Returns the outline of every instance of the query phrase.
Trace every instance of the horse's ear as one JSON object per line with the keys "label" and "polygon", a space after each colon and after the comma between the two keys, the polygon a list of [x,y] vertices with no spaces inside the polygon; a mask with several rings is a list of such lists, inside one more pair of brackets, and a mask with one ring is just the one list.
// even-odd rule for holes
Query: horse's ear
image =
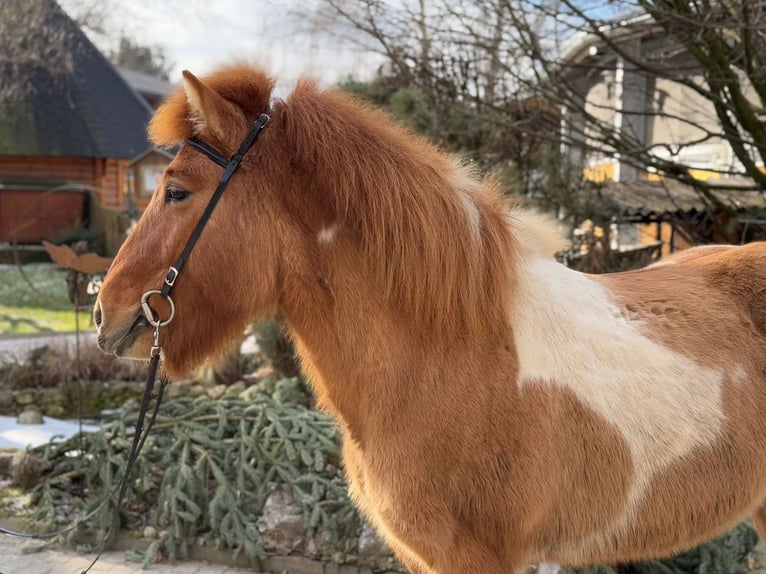
{"label": "horse's ear", "polygon": [[226,100],[220,95],[201,81],[189,71],[183,70],[184,85],[188,103],[191,111],[191,118],[195,135],[199,135],[205,132],[211,133],[215,136],[223,139],[227,131],[226,127],[232,120],[239,121],[241,114],[232,103]]}

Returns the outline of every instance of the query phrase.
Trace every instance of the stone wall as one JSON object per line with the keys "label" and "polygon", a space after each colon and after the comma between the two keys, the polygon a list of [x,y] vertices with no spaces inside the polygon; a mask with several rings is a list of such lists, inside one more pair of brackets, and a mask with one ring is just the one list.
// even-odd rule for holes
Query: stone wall
{"label": "stone wall", "polygon": [[143,391],[143,384],[132,382],[83,382],[79,389],[77,383],[51,388],[36,388],[17,390],[0,388],[0,415],[16,416],[26,410],[33,408],[47,416],[59,419],[76,419],[79,415],[80,388],[82,393],[83,413],[84,417],[98,417],[103,410],[122,405],[128,400],[139,400]]}

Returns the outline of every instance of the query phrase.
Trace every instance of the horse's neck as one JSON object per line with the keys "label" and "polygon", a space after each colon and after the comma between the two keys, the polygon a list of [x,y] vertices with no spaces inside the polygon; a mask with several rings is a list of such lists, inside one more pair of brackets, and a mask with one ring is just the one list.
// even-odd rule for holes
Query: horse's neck
{"label": "horse's neck", "polygon": [[345,426],[362,435],[367,427],[378,424],[369,413],[387,411],[392,408],[391,402],[398,400],[399,386],[405,379],[405,373],[411,370],[418,345],[415,341],[419,336],[417,327],[395,312],[379,291],[363,279],[363,271],[350,269],[322,278],[320,288],[305,283],[302,292],[295,292],[283,301],[282,315],[294,339],[301,362],[311,381],[321,405],[340,417]]}
{"label": "horse's neck", "polygon": [[303,293],[304,297],[297,298],[280,311],[293,336],[302,365],[312,383],[320,405],[334,414],[357,443],[364,444],[366,436],[382,437],[417,431],[423,417],[433,420],[445,420],[438,412],[425,412],[435,404],[433,398],[450,392],[460,394],[470,383],[464,374],[475,372],[478,364],[492,362],[488,358],[506,354],[512,336],[506,317],[497,315],[496,320],[502,327],[492,332],[473,335],[434,332],[399,310],[382,294],[379,286],[364,280],[363,271],[348,269],[341,279],[328,278],[325,288]]}

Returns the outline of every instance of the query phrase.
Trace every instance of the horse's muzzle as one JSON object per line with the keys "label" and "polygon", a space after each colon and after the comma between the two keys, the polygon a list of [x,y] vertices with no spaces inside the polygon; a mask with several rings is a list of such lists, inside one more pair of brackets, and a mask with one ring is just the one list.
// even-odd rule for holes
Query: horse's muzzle
{"label": "horse's muzzle", "polygon": [[137,359],[148,359],[148,355],[139,356],[138,349],[132,350],[140,336],[150,333],[151,328],[139,309],[121,326],[109,329],[104,320],[104,315],[99,302],[97,302],[94,311],[94,322],[97,328],[97,346],[102,352],[122,358]]}

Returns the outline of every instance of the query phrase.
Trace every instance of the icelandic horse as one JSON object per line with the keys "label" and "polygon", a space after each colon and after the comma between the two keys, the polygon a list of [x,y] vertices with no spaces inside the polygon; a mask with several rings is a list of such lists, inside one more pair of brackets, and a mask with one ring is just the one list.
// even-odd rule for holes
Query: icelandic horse
{"label": "icelandic horse", "polygon": [[[175,287],[176,320],[163,331],[163,366],[169,377],[180,376],[221,351],[253,321],[278,314],[287,327],[320,405],[335,417],[342,431],[344,464],[352,497],[411,572],[421,574],[507,574],[539,560],[575,565],[621,562],[660,557],[692,547],[752,516],[760,535],[766,534],[766,252],[763,243],[691,251],[639,271],[592,276],[570,270],[551,258],[563,243],[545,218],[509,209],[493,179],[480,180],[472,170],[351,96],[301,80],[286,100],[272,100],[273,81],[261,72],[242,65],[224,68],[201,80],[185,71],[185,85],[158,110],[148,130],[155,144],[170,147],[193,137],[231,157],[256,116],[271,108],[271,119],[234,174]],[[188,144],[178,151],[135,230],[128,236],[105,279],[94,310],[100,348],[119,357],[148,359],[153,332],[138,310],[142,293],[160,286],[217,184],[223,169]]]}

